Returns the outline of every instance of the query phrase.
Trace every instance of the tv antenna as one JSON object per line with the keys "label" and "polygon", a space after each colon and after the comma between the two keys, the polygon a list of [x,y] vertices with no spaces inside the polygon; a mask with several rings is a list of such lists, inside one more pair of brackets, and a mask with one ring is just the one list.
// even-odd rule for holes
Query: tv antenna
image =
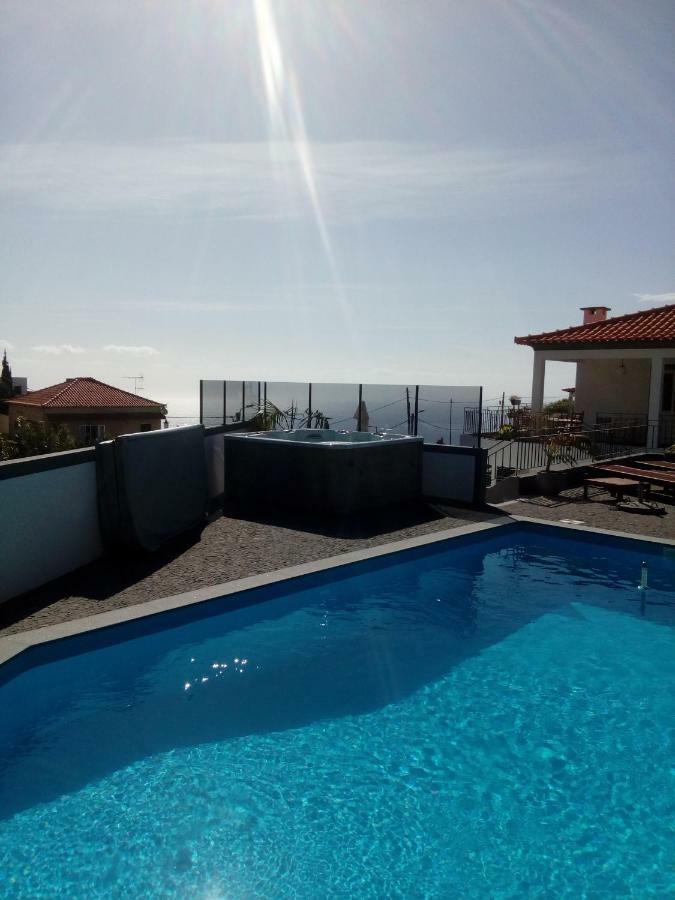
{"label": "tv antenna", "polygon": [[136,394],[138,393],[139,381],[141,389],[143,388],[143,381],[144,377],[143,374],[133,376],[122,376],[126,380],[132,380],[134,383],[134,393]]}

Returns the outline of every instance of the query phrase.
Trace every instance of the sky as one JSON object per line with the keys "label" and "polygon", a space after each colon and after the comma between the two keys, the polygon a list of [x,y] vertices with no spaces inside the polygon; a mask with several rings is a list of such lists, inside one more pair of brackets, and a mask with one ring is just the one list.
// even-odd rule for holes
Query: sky
{"label": "sky", "polygon": [[[674,205],[675,87],[675,4],[670,0],[480,0],[58,0],[3,0],[0,9],[0,349],[6,347],[13,370],[35,388],[85,374],[133,390],[129,376],[144,374],[143,394],[168,403],[170,416],[196,414],[199,379],[228,378],[484,385],[486,397],[530,392],[532,351],[512,344],[514,336],[581,323],[581,305],[607,305],[617,315],[675,300]],[[575,380],[571,366],[548,365],[546,395],[553,397]]]}

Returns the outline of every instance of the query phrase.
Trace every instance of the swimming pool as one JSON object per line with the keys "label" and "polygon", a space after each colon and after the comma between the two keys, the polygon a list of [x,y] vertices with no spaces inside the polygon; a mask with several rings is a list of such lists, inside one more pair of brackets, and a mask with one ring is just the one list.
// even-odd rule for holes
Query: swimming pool
{"label": "swimming pool", "polygon": [[[0,865],[2,897],[476,897],[664,897],[674,890],[675,822],[675,560],[671,547],[531,526],[509,525],[39,647],[0,667]],[[643,610],[637,590],[642,559],[648,562],[650,585]]]}

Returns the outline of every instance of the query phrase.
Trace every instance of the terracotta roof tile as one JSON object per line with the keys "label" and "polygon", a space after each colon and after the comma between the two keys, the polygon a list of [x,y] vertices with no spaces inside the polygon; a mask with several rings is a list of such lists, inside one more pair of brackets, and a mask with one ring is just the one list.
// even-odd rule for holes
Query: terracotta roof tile
{"label": "terracotta roof tile", "polygon": [[623,347],[651,345],[660,346],[675,345],[675,304],[668,305],[607,319],[603,321],[532,335],[514,338],[515,343],[535,347],[566,347],[619,346]]}
{"label": "terracotta roof tile", "polygon": [[7,402],[33,405],[52,409],[61,408],[99,408],[103,407],[120,408],[145,408],[160,407],[162,404],[106,384],[90,377],[69,378],[64,382],[26,393]]}

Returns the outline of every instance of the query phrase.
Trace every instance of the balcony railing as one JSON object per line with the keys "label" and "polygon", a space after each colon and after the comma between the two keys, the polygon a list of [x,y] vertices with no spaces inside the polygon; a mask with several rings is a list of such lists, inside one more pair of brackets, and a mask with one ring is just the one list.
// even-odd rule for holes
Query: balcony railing
{"label": "balcony railing", "polygon": [[500,407],[466,408],[464,412],[464,432],[469,434],[513,439],[565,432],[579,432],[583,425],[583,413],[566,414],[545,412],[537,413],[528,408],[504,408]]}
{"label": "balcony railing", "polygon": [[657,426],[650,426],[646,424],[614,427],[601,426],[576,432],[565,431],[525,437],[514,440],[503,440],[488,449],[488,477],[490,485],[509,476],[532,470],[545,469],[550,456],[561,449],[567,463],[573,465],[611,458],[637,452],[651,445],[650,437]]}
{"label": "balcony railing", "polygon": [[663,413],[660,418],[659,423],[659,446],[666,447],[672,446],[675,442],[675,412],[673,413]]}
{"label": "balcony railing", "polygon": [[658,422],[649,422],[646,414],[638,415],[627,413],[615,413],[601,412],[596,415],[596,426],[615,428],[619,427],[626,428],[636,428],[638,434],[642,433],[642,429],[649,427],[653,433],[658,428],[657,440],[654,445],[660,447],[668,447],[675,443],[675,412],[663,413],[659,417]]}

